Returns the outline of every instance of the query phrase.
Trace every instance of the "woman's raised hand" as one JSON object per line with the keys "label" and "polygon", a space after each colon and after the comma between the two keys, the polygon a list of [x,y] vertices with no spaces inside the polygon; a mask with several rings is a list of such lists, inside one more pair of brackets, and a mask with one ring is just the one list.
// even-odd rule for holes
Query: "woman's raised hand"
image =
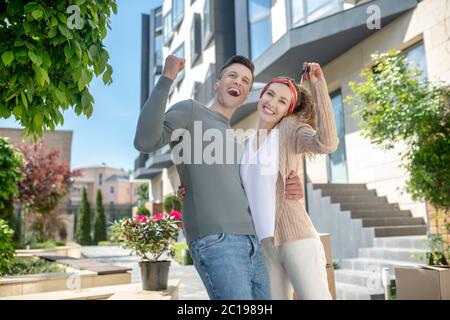
{"label": "woman's raised hand", "polygon": [[304,77],[305,80],[310,80],[313,82],[324,79],[324,75],[320,65],[318,63],[310,62],[304,62],[303,66],[305,67],[309,66],[311,71],[308,73],[305,72]]}

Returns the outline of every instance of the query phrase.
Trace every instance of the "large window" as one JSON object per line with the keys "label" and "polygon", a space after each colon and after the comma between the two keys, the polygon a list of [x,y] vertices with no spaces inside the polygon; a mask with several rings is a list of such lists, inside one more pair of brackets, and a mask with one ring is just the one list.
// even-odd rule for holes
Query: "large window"
{"label": "large window", "polygon": [[339,140],[339,144],[337,150],[333,153],[328,155],[328,183],[347,183],[348,181],[347,163],[345,145],[345,128],[343,106],[342,99],[342,95],[340,90],[331,95],[332,104],[336,125],[337,132]]}
{"label": "large window", "polygon": [[183,19],[184,15],[184,0],[172,0],[172,23],[173,29],[177,29],[181,23]]}
{"label": "large window", "polygon": [[206,0],[205,3],[203,10],[203,46],[205,47],[209,44],[213,37],[213,33],[214,31],[213,27],[212,10],[213,1],[211,0]]}
{"label": "large window", "polygon": [[195,65],[196,61],[198,60],[201,55],[201,18],[200,14],[196,13],[195,12],[192,22],[190,38],[191,58],[191,66]]}
{"label": "large window", "polygon": [[249,25],[250,33],[250,51],[251,59],[255,59],[263,52],[272,44],[271,27],[271,17],[270,13],[271,7],[271,0],[249,0],[248,3]]}
{"label": "large window", "polygon": [[163,32],[164,36],[164,44],[167,45],[168,45],[173,38],[172,21],[172,15],[170,10],[164,17],[164,28]]}
{"label": "large window", "polygon": [[308,23],[326,16],[330,15],[343,9],[342,2],[341,0],[290,0],[291,6],[291,13],[292,27],[297,27],[304,24]]}

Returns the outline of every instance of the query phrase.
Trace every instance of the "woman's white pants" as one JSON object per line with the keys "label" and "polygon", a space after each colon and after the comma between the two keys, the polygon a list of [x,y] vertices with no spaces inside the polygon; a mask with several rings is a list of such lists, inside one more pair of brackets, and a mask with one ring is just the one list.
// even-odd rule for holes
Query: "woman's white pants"
{"label": "woman's white pants", "polygon": [[274,245],[274,237],[262,239],[261,242],[269,274],[271,287],[272,299],[277,300],[293,300],[294,289],[299,300],[332,300],[328,285],[326,267],[326,259],[324,249],[321,241],[319,237],[300,240],[290,241],[277,246]]}

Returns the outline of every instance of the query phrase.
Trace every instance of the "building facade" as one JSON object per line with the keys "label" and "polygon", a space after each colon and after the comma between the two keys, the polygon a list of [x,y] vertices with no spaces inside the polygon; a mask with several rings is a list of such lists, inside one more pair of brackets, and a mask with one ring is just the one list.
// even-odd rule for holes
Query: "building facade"
{"label": "building facade", "polygon": [[91,206],[95,205],[97,190],[101,190],[103,198],[103,205],[133,205],[137,202],[138,198],[137,190],[139,185],[145,182],[132,180],[126,171],[105,166],[95,166],[93,167],[77,168],[81,171],[82,175],[73,179],[75,180],[71,190],[70,197],[72,205],[78,205],[81,201],[83,187],[86,188],[88,201],[91,203]]}

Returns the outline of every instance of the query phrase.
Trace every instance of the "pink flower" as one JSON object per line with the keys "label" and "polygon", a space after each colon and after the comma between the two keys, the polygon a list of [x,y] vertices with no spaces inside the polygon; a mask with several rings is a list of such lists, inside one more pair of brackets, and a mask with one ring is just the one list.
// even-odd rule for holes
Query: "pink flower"
{"label": "pink flower", "polygon": [[182,216],[181,218],[181,213],[179,211],[173,210],[174,211],[170,212],[170,216],[174,217],[176,220],[180,220],[181,222]]}
{"label": "pink flower", "polygon": [[140,216],[137,216],[136,215],[135,220],[142,223],[147,223],[148,221],[148,220],[147,216],[143,215],[138,215]]}
{"label": "pink flower", "polygon": [[176,220],[181,222],[179,224],[178,223],[180,229],[183,229],[183,223],[181,221],[182,221],[182,216],[181,212],[174,210],[169,214],[169,215],[175,219]]}
{"label": "pink flower", "polygon": [[164,218],[164,213],[161,213],[157,214],[153,215],[153,216],[152,220],[155,221],[156,221],[160,220]]}

